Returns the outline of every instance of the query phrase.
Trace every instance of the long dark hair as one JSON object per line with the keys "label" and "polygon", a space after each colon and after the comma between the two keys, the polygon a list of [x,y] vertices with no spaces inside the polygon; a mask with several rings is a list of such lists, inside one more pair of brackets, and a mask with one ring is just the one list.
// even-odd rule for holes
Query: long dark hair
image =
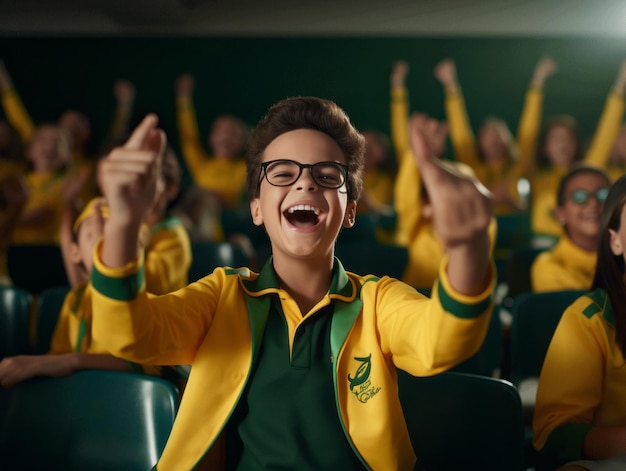
{"label": "long dark hair", "polygon": [[600,238],[598,246],[596,267],[592,289],[603,288],[607,293],[613,310],[616,330],[616,341],[624,355],[626,355],[626,289],[624,277],[625,271],[624,255],[614,255],[611,249],[609,229],[616,231],[620,230],[622,212],[626,199],[626,174],[617,180],[611,187],[602,213],[600,231]]}

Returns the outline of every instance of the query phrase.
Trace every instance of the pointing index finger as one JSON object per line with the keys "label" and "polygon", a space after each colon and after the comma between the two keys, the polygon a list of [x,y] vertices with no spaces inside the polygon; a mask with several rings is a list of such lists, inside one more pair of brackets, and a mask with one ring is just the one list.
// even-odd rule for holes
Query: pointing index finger
{"label": "pointing index finger", "polygon": [[133,150],[141,149],[145,143],[150,131],[156,127],[158,120],[156,114],[150,113],[144,117],[144,118],[135,129],[123,147],[123,148]]}

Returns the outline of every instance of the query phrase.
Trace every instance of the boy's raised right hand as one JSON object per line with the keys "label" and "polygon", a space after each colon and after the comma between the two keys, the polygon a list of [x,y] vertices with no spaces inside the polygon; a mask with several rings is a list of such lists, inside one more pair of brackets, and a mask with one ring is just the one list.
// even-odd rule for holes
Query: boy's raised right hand
{"label": "boy's raised right hand", "polygon": [[163,131],[157,128],[158,121],[156,115],[148,114],[137,127],[124,145],[115,149],[105,158],[100,167],[103,192],[110,210],[110,215],[106,225],[102,256],[104,263],[113,267],[122,266],[137,257],[137,243],[139,230],[144,219],[153,206],[158,190],[159,178],[166,141],[166,137]]}

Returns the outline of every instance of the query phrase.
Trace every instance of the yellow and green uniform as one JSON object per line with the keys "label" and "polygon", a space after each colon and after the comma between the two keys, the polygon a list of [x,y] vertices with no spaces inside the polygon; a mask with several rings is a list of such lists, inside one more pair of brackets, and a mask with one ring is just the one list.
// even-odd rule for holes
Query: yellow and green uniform
{"label": "yellow and green uniform", "polygon": [[243,158],[222,158],[218,156],[209,156],[205,151],[201,143],[194,107],[190,99],[186,98],[177,98],[177,117],[182,155],[194,184],[200,188],[216,193],[220,198],[223,206],[232,209],[237,209],[247,202],[245,197],[246,183],[246,164]]}
{"label": "yellow and green uniform", "polygon": [[[258,275],[245,269],[218,268],[211,274],[177,292],[157,297],[146,295],[142,259],[114,269],[101,263],[98,246],[91,278],[95,289],[93,336],[115,354],[133,362],[153,364],[193,364],[173,429],[157,468],[161,471],[172,469],[192,469],[221,434],[251,382],[270,378],[251,378],[260,367],[256,362],[263,354],[265,331],[276,323],[268,320],[272,306],[283,314],[280,322],[286,326],[289,337],[282,340],[292,354],[304,326],[315,316],[329,315],[324,310],[332,305],[327,360],[333,368],[326,379],[344,438],[356,455],[369,469],[380,470],[412,469],[416,461],[398,397],[396,367],[418,376],[432,375],[446,370],[474,353],[480,346],[486,333],[493,304],[491,298],[494,282],[480,295],[468,297],[453,291],[446,274],[447,259],[443,263],[430,300],[399,280],[356,275],[345,271],[336,259],[328,294],[307,313],[301,313],[292,297],[280,287],[270,259]],[[320,403],[306,404],[313,420]]]}
{"label": "yellow and green uniform", "polygon": [[[53,355],[72,353],[107,354],[110,352],[94,339],[91,334],[92,316],[92,291],[91,284],[85,282],[70,291],[66,296],[54,330],[48,354]],[[159,367],[151,366],[144,367],[128,362],[129,367],[136,372],[142,372],[153,375],[158,375],[160,371]]]}
{"label": "yellow and green uniform", "polygon": [[533,263],[531,270],[531,284],[533,292],[541,292],[567,290],[573,289],[588,290],[592,285],[598,253],[586,251],[575,245],[568,236],[564,235],[552,249],[539,254]]}
{"label": "yellow and green uniform", "polygon": [[624,355],[616,343],[615,323],[611,304],[605,291],[600,289],[590,292],[579,298],[565,310],[553,337],[545,359],[539,381],[533,422],[534,434],[534,446],[550,461],[557,465],[584,458],[583,445],[587,433],[593,426],[613,426],[626,424],[626,372]]}
{"label": "yellow and green uniform", "polygon": [[[531,188],[531,225],[534,235],[557,238],[563,235],[563,229],[556,217],[554,211],[556,204],[556,194],[560,180],[569,169],[564,167],[553,167],[545,169],[538,168],[530,180]],[[584,157],[584,163],[602,168],[607,168],[607,164],[613,144],[619,132],[624,111],[624,99],[620,94],[610,93],[607,99],[600,119],[596,128],[592,142]]]}
{"label": "yellow and green uniform", "polygon": [[192,257],[190,240],[186,229],[178,217],[168,217],[151,227],[150,239],[146,247],[145,272],[147,289],[150,293],[158,295],[169,293],[187,285],[188,281],[188,271],[191,265]]}
{"label": "yellow and green uniform", "polygon": [[[24,143],[28,145],[34,135],[36,130],[36,126],[15,89],[11,89],[1,93],[2,104],[9,122],[16,130]],[[98,193],[95,176],[95,162],[85,154],[82,149],[77,149],[72,152],[72,159],[68,167],[68,174],[71,178],[76,173],[80,171],[88,171],[91,176],[87,181],[86,185],[81,191],[79,196],[83,205]]]}
{"label": "yellow and green uniform", "polygon": [[[509,193],[513,199],[519,200],[517,185],[518,180],[530,175],[540,126],[543,96],[541,89],[534,87],[530,87],[527,92],[517,132],[517,146],[519,155],[513,157],[505,155],[502,160],[494,162],[485,162],[480,155],[478,146],[468,118],[465,103],[460,89],[446,89],[445,96],[445,106],[451,140],[456,160],[464,163],[470,166],[478,178],[487,188],[492,189],[500,183],[505,182],[509,185]],[[494,209],[496,215],[513,213],[519,211],[519,205],[500,203]]]}
{"label": "yellow and green uniform", "polygon": [[63,190],[66,174],[61,171],[51,171],[49,172],[31,172],[26,175],[26,179],[29,195],[28,201],[22,213],[42,210],[46,213],[41,222],[35,226],[17,223],[12,234],[12,243],[19,244],[59,244],[60,222],[65,203],[63,196]]}

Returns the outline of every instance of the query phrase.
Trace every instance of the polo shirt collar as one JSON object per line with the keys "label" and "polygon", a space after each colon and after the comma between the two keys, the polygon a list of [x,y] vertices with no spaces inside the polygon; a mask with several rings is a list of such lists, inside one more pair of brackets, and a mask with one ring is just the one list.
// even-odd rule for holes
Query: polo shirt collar
{"label": "polo shirt collar", "polygon": [[[256,297],[271,293],[278,293],[281,289],[275,272],[273,266],[273,257],[270,256],[260,271],[259,276],[253,279],[242,279],[242,284],[245,291],[248,295]],[[356,284],[349,278],[341,262],[335,256],[334,260],[332,277],[329,292],[329,297],[347,302],[353,301],[358,296]]]}

